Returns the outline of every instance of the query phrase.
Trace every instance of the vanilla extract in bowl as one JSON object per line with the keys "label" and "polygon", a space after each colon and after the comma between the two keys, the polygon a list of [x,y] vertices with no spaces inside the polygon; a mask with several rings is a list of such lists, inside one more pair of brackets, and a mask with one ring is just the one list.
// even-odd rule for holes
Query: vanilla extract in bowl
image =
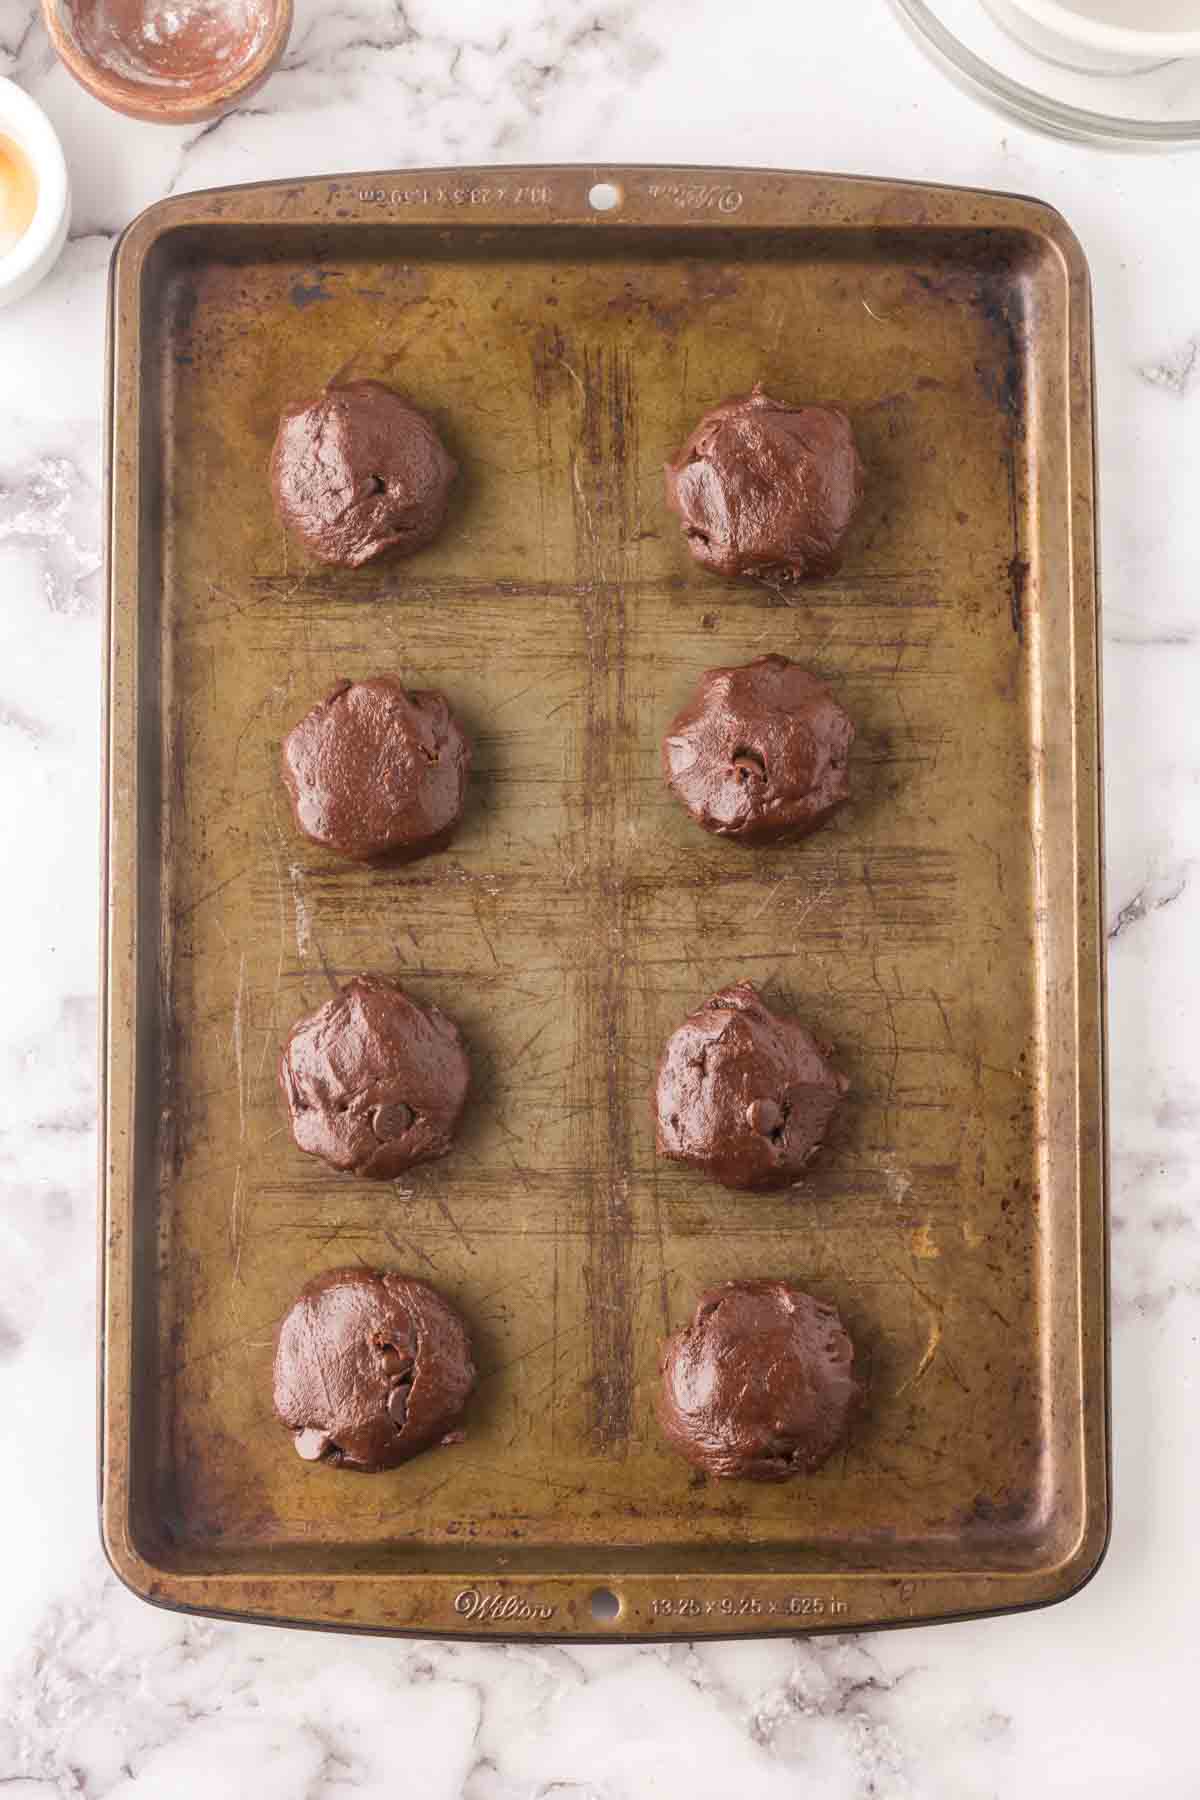
{"label": "vanilla extract in bowl", "polygon": [[6,255],[20,242],[33,220],[37,208],[38,192],[37,176],[33,164],[19,143],[9,135],[0,131],[0,258]]}

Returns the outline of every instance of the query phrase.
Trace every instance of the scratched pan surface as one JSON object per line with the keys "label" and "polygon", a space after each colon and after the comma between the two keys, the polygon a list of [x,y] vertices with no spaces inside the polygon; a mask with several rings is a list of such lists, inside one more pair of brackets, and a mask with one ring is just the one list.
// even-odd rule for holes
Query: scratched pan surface
{"label": "scratched pan surface", "polygon": [[[1086,266],[1066,226],[1041,204],[997,195],[791,174],[618,169],[619,207],[592,213],[589,169],[505,170],[306,181],[185,197],[151,209],[122,240],[114,266],[102,1510],[108,1554],[132,1587],[163,1604],[318,1625],[468,1635],[661,1637],[903,1622],[1052,1601],[1078,1588],[1101,1557],[1108,1522],[1102,1024],[1090,321]],[[320,1269],[359,1260],[428,1277],[465,1312],[483,1370],[465,1444],[363,1480],[301,1463],[270,1412],[272,1332],[299,1286]],[[837,1304],[858,1343],[871,1401],[846,1450],[814,1478],[779,1486],[702,1482],[662,1446],[653,1418],[657,1346],[709,1282],[781,1274]],[[798,592],[716,582],[692,564],[661,498],[661,465],[706,407],[760,378],[777,394],[848,405],[870,475],[840,577]],[[383,971],[458,1019],[472,1048],[475,1096],[456,1152],[393,1186],[342,1179],[298,1153],[283,1123],[274,1066],[288,1026],[360,970]],[[827,1151],[799,1191],[736,1197],[655,1158],[648,1092],[662,1039],[709,992],[744,975],[834,1043],[853,1094]],[[386,671],[447,690],[478,747],[468,817],[450,852],[387,874],[340,864],[296,837],[277,775],[280,736],[337,678]],[[657,745],[702,669],[780,650],[821,674],[857,721],[853,801],[821,834],[790,848],[743,851],[700,834],[663,789]],[[436,417],[464,470],[445,535],[421,556],[345,573],[316,568],[277,529],[264,471],[279,409],[341,371],[393,381]],[[615,1620],[593,1616],[598,1587],[618,1596]]]}

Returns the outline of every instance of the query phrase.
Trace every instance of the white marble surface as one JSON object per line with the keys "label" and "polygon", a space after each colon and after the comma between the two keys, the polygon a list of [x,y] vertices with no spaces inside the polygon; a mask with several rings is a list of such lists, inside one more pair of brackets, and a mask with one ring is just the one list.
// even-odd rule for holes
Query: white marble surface
{"label": "white marble surface", "polygon": [[[77,194],[74,235],[55,277],[0,319],[0,808],[8,851],[0,866],[0,932],[9,952],[0,988],[0,1510],[6,1547],[0,1626],[0,1783],[6,1796],[283,1797],[406,1794],[416,1800],[805,1795],[966,1800],[1013,1796],[1182,1797],[1200,1792],[1200,1736],[1193,1720],[1200,1571],[1193,1515],[1200,1299],[1200,1083],[1191,1042],[1198,1010],[1200,613],[1195,574],[1200,492],[1200,158],[1119,159],[1043,141],[983,111],[943,82],[900,33],[882,0],[831,6],[764,0],[302,0],[284,67],[243,113],[190,132],[126,123],[98,108],[53,64],[31,0],[0,0],[0,66],[36,94],[63,134]],[[741,162],[930,178],[1036,192],[1064,210],[1089,252],[1096,282],[1105,583],[1114,1202],[1116,1526],[1107,1565],[1082,1596],[1048,1613],[880,1636],[701,1648],[538,1650],[359,1641],[185,1620],[153,1611],[120,1592],[100,1560],[94,1521],[94,1160],[101,400],[105,274],[112,237],[141,206],[168,192],[232,181],[354,168],[486,159]]]}

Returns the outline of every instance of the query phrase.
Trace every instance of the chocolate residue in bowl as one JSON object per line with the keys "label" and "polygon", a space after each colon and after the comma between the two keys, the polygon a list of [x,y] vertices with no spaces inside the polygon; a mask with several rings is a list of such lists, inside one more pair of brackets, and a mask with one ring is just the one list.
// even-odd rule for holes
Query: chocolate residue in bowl
{"label": "chocolate residue in bowl", "polygon": [[170,89],[204,88],[225,81],[256,56],[265,41],[275,8],[262,0],[64,0],[60,11],[82,54],[126,81]]}

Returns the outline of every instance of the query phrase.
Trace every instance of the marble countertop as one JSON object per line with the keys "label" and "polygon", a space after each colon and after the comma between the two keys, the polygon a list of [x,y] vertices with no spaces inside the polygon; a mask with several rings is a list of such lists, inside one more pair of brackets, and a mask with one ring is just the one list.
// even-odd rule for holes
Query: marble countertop
{"label": "marble countertop", "polygon": [[[73,233],[58,270],[33,297],[0,314],[0,788],[9,853],[0,885],[0,932],[10,948],[0,1016],[0,1403],[5,1589],[0,1618],[0,1782],[6,1795],[291,1800],[339,1792],[471,1800],[809,1795],[960,1800],[1048,1794],[1119,1800],[1200,1793],[1200,1737],[1192,1720],[1200,1566],[1191,1535],[1200,1285],[1200,1082],[1188,1048],[1200,998],[1200,962],[1190,935],[1200,901],[1200,751],[1194,726],[1200,650],[1194,533],[1200,484],[1200,259],[1195,158],[1117,158],[1041,139],[995,117],[950,87],[900,32],[884,0],[799,8],[779,0],[346,0],[301,0],[284,66],[245,109],[199,129],[161,129],[108,115],[55,67],[31,0],[0,0],[0,65],[42,102],[63,136],[76,196]],[[604,159],[824,168],[1033,192],[1060,207],[1084,242],[1095,280],[1103,527],[1113,1174],[1115,1525],[1108,1562],[1083,1594],[1050,1612],[873,1636],[668,1648],[503,1648],[357,1640],[186,1619],[152,1610],[123,1593],[101,1560],[94,1516],[94,1184],[102,388],[105,282],[112,239],[139,209],[162,195],[227,182],[391,165]]]}

